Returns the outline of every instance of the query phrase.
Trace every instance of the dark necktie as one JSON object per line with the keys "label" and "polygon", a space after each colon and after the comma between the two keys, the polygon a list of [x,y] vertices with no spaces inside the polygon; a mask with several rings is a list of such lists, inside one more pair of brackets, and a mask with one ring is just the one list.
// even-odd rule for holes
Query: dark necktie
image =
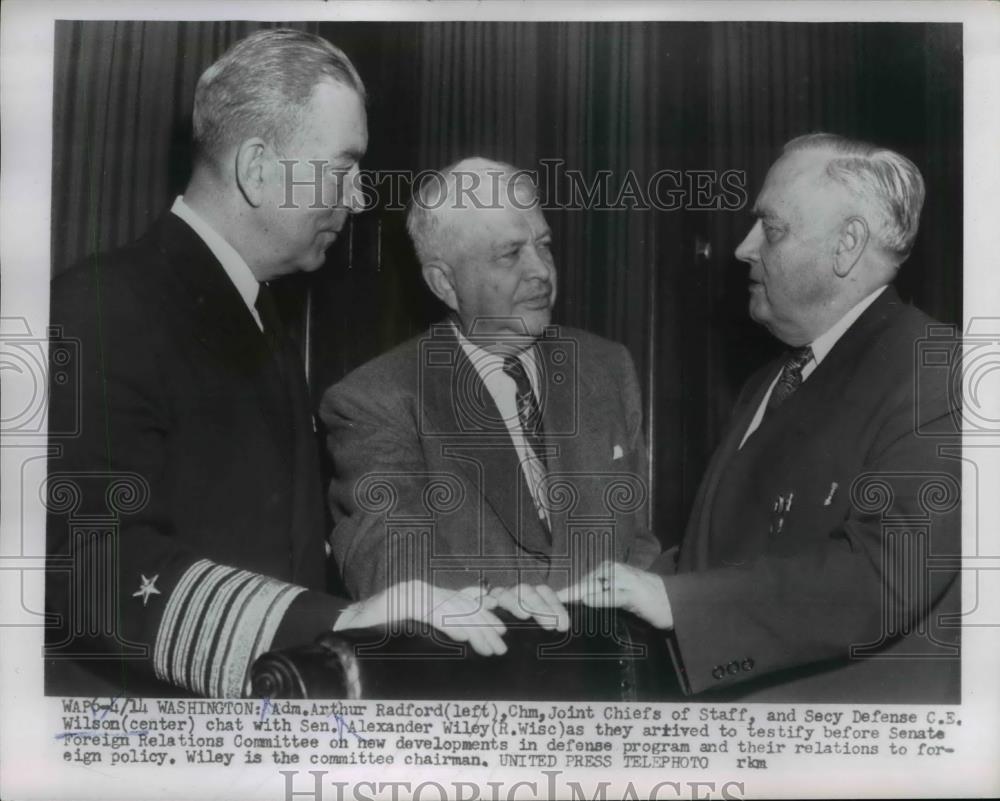
{"label": "dark necktie", "polygon": [[297,419],[293,411],[295,400],[305,389],[301,371],[293,354],[288,353],[291,346],[285,335],[274,292],[267,283],[260,283],[255,306],[261,321],[268,357],[265,363],[271,366],[261,374],[266,378],[269,373],[274,377],[264,381],[264,385],[275,406],[272,412],[276,423],[281,426],[288,446],[294,448]]}
{"label": "dark necktie", "polygon": [[267,283],[261,283],[255,304],[262,326],[268,349],[273,361],[277,368],[282,383],[287,391],[290,378],[295,372],[288,360],[289,356],[285,348],[283,328],[273,290]]}
{"label": "dark necktie", "polygon": [[544,432],[541,412],[537,399],[522,361],[516,356],[506,356],[504,360],[503,371],[514,380],[516,388],[516,402],[519,420],[524,435],[530,446],[543,465],[547,463],[544,442]]}
{"label": "dark necktie", "polygon": [[255,304],[262,326],[263,332],[273,350],[277,350],[279,346],[281,326],[273,291],[268,283],[260,283]]}
{"label": "dark necktie", "polygon": [[805,366],[813,357],[811,346],[804,346],[790,350],[778,380],[774,387],[768,400],[766,413],[770,413],[780,406],[796,391],[803,381],[802,371]]}

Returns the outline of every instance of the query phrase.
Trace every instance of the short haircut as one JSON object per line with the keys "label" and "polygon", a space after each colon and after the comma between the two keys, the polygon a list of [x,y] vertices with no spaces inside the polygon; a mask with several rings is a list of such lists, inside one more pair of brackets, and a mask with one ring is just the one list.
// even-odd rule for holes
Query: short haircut
{"label": "short haircut", "polygon": [[449,210],[473,207],[488,207],[500,205],[523,204],[520,193],[526,190],[528,202],[521,207],[528,208],[538,204],[538,191],[533,172],[517,168],[510,164],[479,157],[470,157],[456,162],[439,171],[428,171],[413,193],[407,219],[407,228],[421,265],[445,257],[448,246],[454,242],[454,231],[445,218]]}
{"label": "short haircut", "polygon": [[863,141],[850,139],[836,134],[817,132],[798,137],[788,142],[783,149],[784,153],[807,150],[825,151],[831,156],[825,170],[827,176],[870,204],[881,217],[879,230],[875,233],[882,247],[902,262],[910,254],[918,230],[920,214],[925,196],[924,182],[919,170],[913,162],[894,151]]}
{"label": "short haircut", "polygon": [[299,126],[316,86],[325,78],[353,89],[364,102],[366,95],[364,86],[354,66],[342,51],[323,38],[301,31],[285,28],[259,31],[237,42],[201,75],[195,91],[193,118],[193,132],[196,158],[210,160],[219,157],[229,148],[250,137],[258,136],[281,152]]}

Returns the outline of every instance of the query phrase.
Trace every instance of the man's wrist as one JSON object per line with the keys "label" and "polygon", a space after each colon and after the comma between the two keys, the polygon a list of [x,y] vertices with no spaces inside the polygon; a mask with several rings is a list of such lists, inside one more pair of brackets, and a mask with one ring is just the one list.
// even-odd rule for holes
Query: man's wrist
{"label": "man's wrist", "polygon": [[649,622],[658,628],[668,630],[673,628],[673,618],[671,605],[664,581],[658,574],[642,572],[642,579],[647,585],[650,599]]}
{"label": "man's wrist", "polygon": [[342,610],[340,614],[334,622],[332,631],[340,631],[354,627],[354,623],[357,619],[361,612],[363,607],[363,602],[356,602]]}

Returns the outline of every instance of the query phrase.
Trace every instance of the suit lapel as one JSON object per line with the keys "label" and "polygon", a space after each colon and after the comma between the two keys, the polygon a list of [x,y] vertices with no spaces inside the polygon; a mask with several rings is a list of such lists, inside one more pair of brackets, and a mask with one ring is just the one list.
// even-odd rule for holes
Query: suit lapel
{"label": "suit lapel", "polygon": [[[592,399],[594,390],[582,372],[578,351],[567,350],[565,341],[558,337],[543,337],[536,342],[536,358],[539,372],[540,402],[548,456],[547,473],[551,476],[565,475],[583,466],[596,464],[596,460],[584,458],[579,451],[592,444],[588,432],[579,429],[582,423],[581,408]],[[573,508],[560,511],[550,511],[550,522],[552,538],[552,554],[568,554],[569,548],[567,518]]]}
{"label": "suit lapel", "polygon": [[420,386],[426,431],[434,432],[448,463],[466,474],[512,537],[523,548],[533,552],[548,553],[547,537],[541,524],[533,514],[534,506],[507,427],[491,395],[459,342],[451,324],[432,326],[428,348],[422,348]]}
{"label": "suit lapel", "polygon": [[[901,302],[894,287],[889,286],[841,337],[814,372],[778,410],[769,414],[747,441],[746,447],[753,447],[758,455],[778,447],[787,447],[821,423],[814,418],[832,405],[843,402],[844,384],[843,376],[849,372],[850,365],[859,361],[864,349],[870,346],[876,329],[882,327],[901,309]],[[712,532],[712,515],[720,482],[724,480],[744,434],[781,364],[780,358],[759,373],[758,383],[746,393],[747,400],[734,410],[734,417],[712,459],[693,507],[694,511],[686,533],[682,556],[683,569],[691,569],[708,564],[710,559]]]}
{"label": "suit lapel", "polygon": [[535,347],[535,354],[539,373],[540,405],[547,444],[549,472],[555,472],[565,468],[565,440],[580,438],[582,431],[567,431],[567,426],[578,426],[581,418],[580,407],[593,392],[593,388],[587,383],[580,370],[580,365],[571,363],[574,353],[566,353],[565,344],[558,340],[539,339]]}
{"label": "suit lapel", "polygon": [[739,448],[741,441],[761,402],[776,368],[770,367],[760,373],[759,383],[747,392],[744,400],[740,402],[734,410],[732,419],[710,462],[693,507],[694,512],[688,526],[681,554],[681,570],[689,570],[706,564],[711,550],[711,524],[716,495],[721,481]]}
{"label": "suit lapel", "polygon": [[279,453],[289,455],[288,423],[290,398],[285,382],[274,355],[236,288],[203,240],[184,221],[169,212],[162,220],[156,234],[158,238],[157,247],[164,255],[181,286],[181,293],[193,322],[192,332],[199,342],[219,360],[223,368],[234,372],[242,378],[257,400],[268,427],[274,434]]}

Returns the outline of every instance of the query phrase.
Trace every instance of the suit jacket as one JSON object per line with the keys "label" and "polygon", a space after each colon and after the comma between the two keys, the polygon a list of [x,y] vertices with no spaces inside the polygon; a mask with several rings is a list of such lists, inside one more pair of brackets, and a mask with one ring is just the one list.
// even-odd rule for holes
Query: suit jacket
{"label": "suit jacket", "polygon": [[773,363],[749,379],[737,401],[731,422],[701,484],[676,565],[663,558],[656,567],[669,575],[665,581],[674,617],[677,661],[690,692],[718,689],[720,695],[745,699],[821,702],[959,702],[957,557],[960,553],[960,441],[955,434],[958,399],[949,389],[950,374],[946,365],[931,369],[917,359],[932,319],[901,301],[891,286],[850,327],[802,386],[764,421],[739,450],[739,444],[781,362]]}
{"label": "suit jacket", "polygon": [[550,529],[539,520],[507,428],[492,398],[457,339],[453,326],[443,324],[360,367],[325,393],[320,408],[335,473],[328,493],[334,519],[333,549],[348,590],[354,597],[365,597],[398,580],[419,576],[437,585],[459,588],[487,581],[495,585],[547,582],[558,588],[605,558],[647,567],[660,549],[647,523],[647,458],[643,434],[640,393],[632,360],[623,346],[576,329],[550,327],[535,344],[541,376],[540,402],[548,452],[547,476],[552,507]]}
{"label": "suit jacket", "polygon": [[253,658],[268,648],[307,642],[331,626],[343,604],[324,593],[324,517],[313,425],[299,356],[288,337],[265,338],[224,270],[192,228],[169,213],[139,242],[113,254],[96,256],[53,280],[51,308],[54,334],[78,359],[80,382],[51,382],[50,431],[76,433],[50,439],[49,496],[47,606],[56,617],[47,639],[49,692],[76,694],[169,693],[177,687],[207,695],[238,694]]}

